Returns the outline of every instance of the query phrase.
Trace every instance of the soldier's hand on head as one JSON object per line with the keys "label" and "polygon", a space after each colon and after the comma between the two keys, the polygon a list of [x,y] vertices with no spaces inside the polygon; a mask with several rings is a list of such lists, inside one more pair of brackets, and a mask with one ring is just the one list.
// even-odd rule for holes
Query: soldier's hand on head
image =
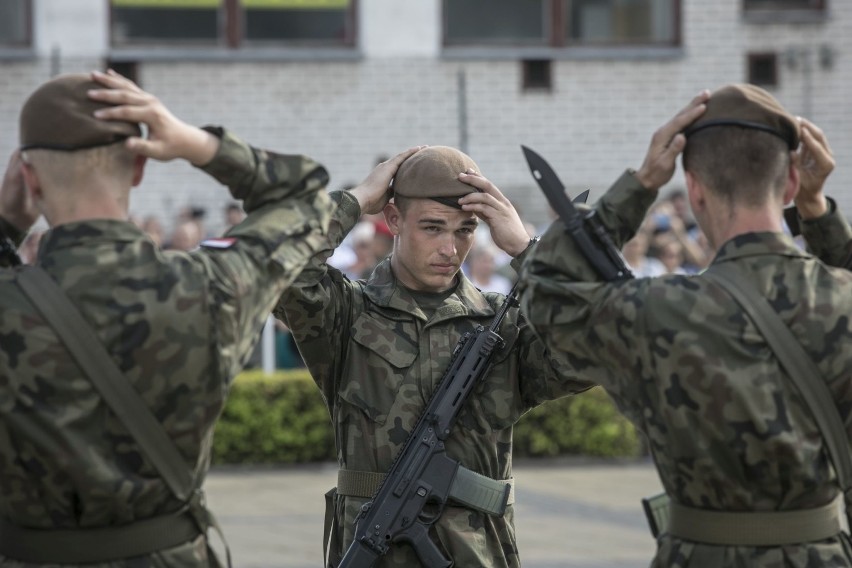
{"label": "soldier's hand on head", "polygon": [[214,157],[219,145],[219,140],[212,134],[182,121],[176,117],[153,95],[143,90],[133,82],[111,70],[106,73],[92,72],[92,79],[106,88],[89,91],[89,96],[93,99],[116,105],[96,111],[95,116],[105,120],[122,120],[146,124],[148,131],[146,138],[133,137],[128,139],[126,143],[128,148],[141,155],[163,161],[167,161],[177,158],[185,159],[195,165],[204,165]]}
{"label": "soldier's hand on head", "polygon": [[474,171],[470,170],[459,175],[459,180],[476,188],[478,192],[470,193],[462,197],[458,201],[464,211],[473,212],[489,226],[494,244],[511,256],[516,257],[529,246],[530,238],[521,219],[513,205],[491,181]]}
{"label": "soldier's hand on head", "polygon": [[817,218],[827,212],[828,208],[823,191],[823,187],[826,180],[835,167],[835,161],[827,140],[822,130],[808,120],[800,118],[801,130],[801,146],[796,157],[800,180],[800,186],[799,191],[795,199],[795,203],[800,215],[805,219]]}
{"label": "soldier's hand on head", "polygon": [[379,163],[363,181],[349,191],[359,202],[362,214],[376,214],[381,212],[392,196],[391,182],[401,164],[412,155],[426,146],[417,146],[401,152],[389,160]]}
{"label": "soldier's hand on head", "polygon": [[710,95],[710,91],[704,90],[691,100],[690,103],[654,133],[642,166],[636,173],[636,178],[645,188],[655,192],[672,178],[675,170],[677,156],[684,150],[686,139],[682,131],[699,117],[706,109],[706,103]]}
{"label": "soldier's hand on head", "polygon": [[23,160],[20,151],[16,149],[11,155],[0,188],[0,216],[19,230],[26,231],[35,223],[40,214],[25,186],[22,169]]}

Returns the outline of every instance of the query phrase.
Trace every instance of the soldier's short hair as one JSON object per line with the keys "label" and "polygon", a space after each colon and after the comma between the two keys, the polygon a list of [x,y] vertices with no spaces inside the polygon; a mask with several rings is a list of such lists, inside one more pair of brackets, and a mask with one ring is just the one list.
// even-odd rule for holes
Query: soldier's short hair
{"label": "soldier's short hair", "polygon": [[738,202],[750,205],[756,205],[765,201],[767,186],[779,194],[783,193],[790,160],[790,151],[798,148],[800,132],[799,121],[788,112],[766,91],[752,85],[728,85],[713,93],[707,103],[707,111],[683,132],[688,139],[683,154],[683,165],[709,189],[724,197],[731,203]]}

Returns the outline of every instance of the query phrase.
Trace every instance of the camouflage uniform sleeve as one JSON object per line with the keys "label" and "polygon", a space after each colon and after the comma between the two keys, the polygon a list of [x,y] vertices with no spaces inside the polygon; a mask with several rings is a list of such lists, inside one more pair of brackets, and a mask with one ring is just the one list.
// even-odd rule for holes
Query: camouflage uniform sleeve
{"label": "camouflage uniform sleeve", "polygon": [[330,194],[332,200],[337,206],[322,244],[290,288],[282,294],[273,312],[274,316],[287,324],[312,375],[327,400],[332,400],[342,359],[345,355],[340,344],[340,330],[348,329],[351,310],[353,284],[338,270],[328,265],[327,260],[358,221],[361,215],[360,207],[356,199],[347,191],[337,191]]}
{"label": "camouflage uniform sleeve", "polygon": [[[623,369],[632,369],[641,347],[635,340],[642,337],[642,322],[637,320],[635,309],[631,309],[631,303],[640,291],[643,280],[603,284],[589,262],[585,259],[567,234],[562,221],[555,221],[524,262],[521,271],[521,309],[554,363],[586,381],[609,387],[618,386],[622,396],[630,396],[630,378]],[[636,232],[655,196],[644,188],[627,172],[610,189],[594,207],[597,216],[619,247]]]}
{"label": "camouflage uniform sleeve", "polygon": [[247,217],[227,233],[224,248],[202,247],[190,254],[190,258],[199,263],[211,277],[214,334],[229,378],[241,369],[258,338],[258,332],[281,293],[294,279],[322,245],[334,206],[323,189],[329,180],[326,170],[308,157],[295,155],[283,155],[253,148],[226,131],[210,128],[212,132],[221,137],[220,147],[214,159],[202,169],[228,187],[233,197],[243,201]]}
{"label": "camouflage uniform sleeve", "polygon": [[13,225],[1,217],[0,218],[0,236],[5,235],[16,247],[21,244],[26,236],[27,232],[19,230]]}
{"label": "camouflage uniform sleeve", "polygon": [[810,252],[830,266],[838,266],[852,269],[852,229],[846,219],[839,211],[833,199],[827,198],[829,209],[827,213],[815,219],[805,220],[799,217],[801,232]]}

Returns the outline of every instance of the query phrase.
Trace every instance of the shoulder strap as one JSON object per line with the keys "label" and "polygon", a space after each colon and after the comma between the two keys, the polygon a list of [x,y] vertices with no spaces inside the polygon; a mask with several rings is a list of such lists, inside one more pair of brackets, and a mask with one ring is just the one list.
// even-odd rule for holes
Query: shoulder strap
{"label": "shoulder strap", "polygon": [[193,495],[194,483],[184,459],[159,422],[127,380],[86,321],[62,290],[45,271],[38,267],[30,266],[19,270],[17,280],[20,288],[55,331],[84,373],[96,387],[105,401],[120,419],[177,498],[187,503]]}
{"label": "shoulder strap", "polygon": [[820,371],[790,330],[764,297],[759,294],[741,274],[735,266],[729,263],[720,263],[703,273],[730,293],[751,319],[766,340],[809,408],[821,432],[837,474],[839,484],[846,498],[848,516],[852,487],[852,460],[850,456],[849,439],[841,416]]}

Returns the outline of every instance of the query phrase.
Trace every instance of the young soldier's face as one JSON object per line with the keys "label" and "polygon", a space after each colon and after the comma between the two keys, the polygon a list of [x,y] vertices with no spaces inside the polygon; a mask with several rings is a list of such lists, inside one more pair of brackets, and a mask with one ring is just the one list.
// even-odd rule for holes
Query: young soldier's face
{"label": "young soldier's face", "polygon": [[456,276],[474,241],[474,233],[479,221],[474,214],[450,207],[429,199],[412,199],[403,214],[398,210],[388,218],[388,225],[397,237],[392,259],[392,265],[395,275],[406,288],[423,292],[442,292],[454,286]]}

